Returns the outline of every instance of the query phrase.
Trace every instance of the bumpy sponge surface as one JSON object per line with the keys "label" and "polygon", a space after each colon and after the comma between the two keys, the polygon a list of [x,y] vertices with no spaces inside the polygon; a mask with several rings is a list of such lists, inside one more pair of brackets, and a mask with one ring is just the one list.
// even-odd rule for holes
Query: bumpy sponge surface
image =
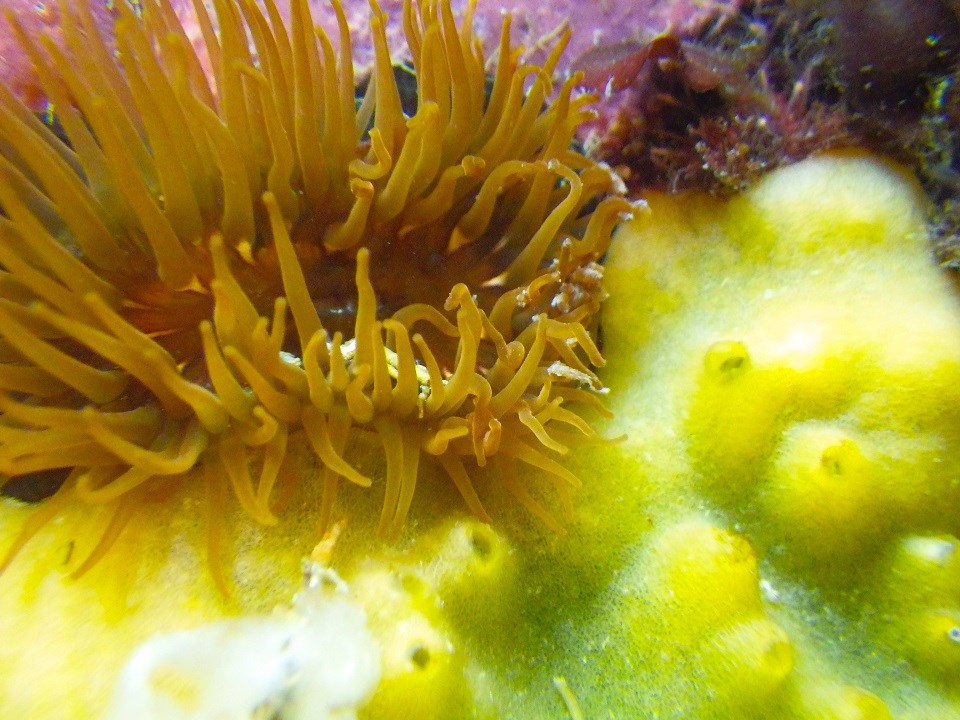
{"label": "bumpy sponge surface", "polygon": [[623,228],[610,254],[604,334],[618,430],[629,435],[621,450],[642,468],[654,530],[639,541],[629,582],[642,626],[635,648],[650,666],[660,651],[676,654],[683,671],[671,671],[673,691],[651,693],[637,704],[662,711],[679,706],[699,717],[957,717],[960,579],[956,559],[960,457],[960,319],[954,288],[929,258],[922,197],[914,182],[896,167],[860,153],[823,156],[775,173],[749,192],[728,202],[694,197],[649,197],[650,211]]}

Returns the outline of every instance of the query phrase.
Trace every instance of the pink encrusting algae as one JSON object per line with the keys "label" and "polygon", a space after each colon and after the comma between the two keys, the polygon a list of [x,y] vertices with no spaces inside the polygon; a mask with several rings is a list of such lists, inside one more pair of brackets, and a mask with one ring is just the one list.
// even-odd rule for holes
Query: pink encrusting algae
{"label": "pink encrusting algae", "polygon": [[[503,13],[510,12],[513,17],[512,31],[514,44],[526,47],[529,61],[542,64],[548,51],[566,24],[573,30],[570,43],[558,67],[559,72],[565,72],[572,61],[597,45],[608,45],[626,41],[642,41],[666,31],[682,35],[694,32],[707,21],[738,6],[740,0],[645,0],[634,2],[603,0],[538,2],[533,0],[478,0],[475,15],[475,29],[488,51],[496,47]],[[29,59],[25,56],[7,22],[0,21],[0,81],[11,87],[35,110],[44,110],[46,102]],[[49,34],[56,43],[61,39],[57,1],[5,0],[4,9],[15,14],[30,35]],[[373,45],[369,22],[370,0],[343,0],[343,6],[352,32],[354,63],[361,73],[372,65]],[[389,18],[387,30],[389,45],[396,57],[404,57],[406,52],[402,20],[402,0],[381,0],[380,6]],[[329,0],[309,0],[315,22],[325,30],[335,45],[338,37],[336,16]],[[192,0],[174,0],[173,4],[183,21],[184,29],[199,47],[201,33],[195,18]],[[109,33],[114,19],[113,0],[81,0],[90,3],[96,21],[105,35]],[[463,13],[468,0],[454,0],[452,4],[455,13]],[[281,2],[281,11],[285,16],[288,3]]]}
{"label": "pink encrusting algae", "polygon": [[[31,62],[24,52],[7,22],[0,20],[0,82],[13,89],[28,105],[37,110],[43,110],[46,102]],[[17,17],[27,33],[33,36],[49,35],[59,45],[62,41],[62,30],[60,26],[60,12],[56,1],[44,2],[36,0],[3,0],[1,10]],[[105,0],[90,2],[94,18],[100,27],[105,28],[111,26],[113,14]]]}

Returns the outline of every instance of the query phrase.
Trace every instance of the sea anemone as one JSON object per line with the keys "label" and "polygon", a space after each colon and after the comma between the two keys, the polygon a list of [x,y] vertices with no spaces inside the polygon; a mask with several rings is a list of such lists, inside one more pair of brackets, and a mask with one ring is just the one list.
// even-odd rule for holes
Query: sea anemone
{"label": "sea anemone", "polygon": [[306,0],[293,0],[287,28],[272,0],[214,0],[215,20],[195,1],[203,41],[196,52],[168,0],[117,4],[116,57],[107,50],[85,3],[60,2],[65,47],[26,34],[15,17],[7,16],[38,72],[63,132],[55,132],[0,87],[0,483],[53,477],[60,487],[13,542],[1,569],[33,534],[70,502],[110,507],[110,518],[96,547],[74,572],[82,575],[111,547],[139,500],[198,466],[206,477],[214,523],[231,488],[244,511],[264,525],[276,523],[274,489],[297,481],[286,451],[291,434],[301,431],[322,465],[321,528],[331,519],[338,481],[372,484],[349,460],[348,441],[354,433],[373,434],[382,444],[386,468],[379,533],[398,537],[410,507],[422,456],[434,457],[477,517],[489,520],[467,467],[491,465],[507,490],[550,526],[557,520],[518,479],[517,461],[544,470],[565,509],[579,480],[554,459],[596,432],[568,403],[595,405],[601,355],[592,335],[603,294],[600,264],[613,228],[631,206],[618,196],[611,173],[572,149],[573,131],[590,113],[591,95],[576,95],[574,75],[552,96],[551,77],[563,40],[543,67],[520,65],[505,16],[493,78],[488,82],[484,52],[471,30],[472,1],[458,27],[447,0],[405,1],[403,19],[416,79],[416,111],[405,117],[378,4],[370,1],[375,61],[364,96],[356,103],[349,28],[338,0],[339,50],[311,22]]}

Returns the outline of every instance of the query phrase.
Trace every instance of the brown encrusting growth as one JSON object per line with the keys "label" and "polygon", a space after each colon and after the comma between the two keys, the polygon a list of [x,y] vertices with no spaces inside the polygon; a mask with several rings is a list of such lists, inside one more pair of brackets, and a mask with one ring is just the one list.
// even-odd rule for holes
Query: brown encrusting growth
{"label": "brown encrusting growth", "polygon": [[600,260],[616,223],[632,206],[616,196],[611,173],[570,148],[576,126],[589,116],[590,95],[574,95],[575,76],[552,96],[550,74],[563,42],[545,67],[520,66],[505,20],[491,93],[486,94],[485,57],[471,30],[472,3],[458,27],[446,0],[404,4],[404,22],[416,72],[418,99],[415,115],[404,117],[383,29],[385,17],[372,2],[376,62],[366,96],[356,105],[349,33],[339,2],[340,52],[311,24],[306,0],[293,0],[290,28],[284,28],[273,1],[215,0],[216,24],[196,2],[214,78],[210,83],[167,0],[151,0],[139,14],[120,2],[116,62],[99,39],[85,3],[61,3],[67,52],[20,32],[70,142],[65,145],[5,90],[0,91],[0,412],[0,471],[4,480],[62,470],[66,481],[12,545],[3,564],[66,502],[110,505],[113,518],[81,573],[109,548],[142,494],[200,465],[210,484],[211,503],[221,503],[228,483],[248,514],[265,525],[277,522],[270,499],[284,478],[289,435],[301,431],[323,465],[322,526],[330,520],[338,481],[371,484],[342,454],[351,432],[375,433],[387,461],[380,533],[397,536],[410,507],[422,456],[435,457],[477,517],[487,518],[467,468],[491,464],[516,498],[548,523],[556,522],[518,480],[517,461],[540,468],[551,478],[565,506],[579,481],[553,458],[594,431],[568,404],[595,402],[601,356],[590,333],[603,297]]}
{"label": "brown encrusting growth", "polygon": [[848,127],[849,113],[822,97],[819,73],[823,57],[809,58],[804,49],[787,48],[795,32],[813,32],[811,28],[784,30],[779,26],[795,15],[779,5],[776,16],[765,6],[753,10],[748,3],[740,12],[720,19],[697,38],[679,38],[668,34],[652,39],[643,49],[646,59],[627,87],[623,103],[614,115],[597,125],[588,145],[592,154],[616,167],[634,193],[650,187],[672,191],[696,188],[723,195],[741,191],[774,168],[800,160],[816,152],[852,142]]}

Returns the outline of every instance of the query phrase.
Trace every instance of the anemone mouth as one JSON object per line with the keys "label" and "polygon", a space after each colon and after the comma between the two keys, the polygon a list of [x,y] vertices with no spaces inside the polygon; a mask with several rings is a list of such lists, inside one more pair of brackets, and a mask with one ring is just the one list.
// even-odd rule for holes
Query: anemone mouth
{"label": "anemone mouth", "polygon": [[[557,521],[526,490],[513,468],[518,461],[540,468],[551,477],[565,507],[579,480],[552,458],[595,432],[568,404],[597,402],[587,390],[601,387],[593,369],[604,362],[590,333],[603,299],[601,259],[615,225],[632,207],[616,195],[611,173],[570,148],[576,126],[589,115],[590,96],[575,94],[575,76],[551,100],[551,74],[563,41],[544,67],[520,66],[506,16],[489,96],[482,47],[471,31],[472,2],[458,26],[447,1],[404,4],[403,21],[416,72],[418,101],[411,117],[404,115],[386,43],[385,16],[373,1],[370,21],[377,57],[363,102],[355,104],[349,28],[338,1],[339,53],[322,30],[312,31],[306,0],[293,0],[287,28],[272,1],[215,0],[215,20],[196,2],[204,47],[195,53],[168,0],[118,5],[117,60],[106,50],[85,4],[60,3],[66,50],[28,35],[8,16],[55,106],[68,142],[58,139],[6,90],[0,90],[0,468],[6,479],[62,471],[67,480],[38,517],[49,518],[64,501],[112,505],[114,516],[92,561],[115,539],[139,494],[201,466],[209,480],[211,503],[223,502],[227,484],[248,514],[265,525],[276,522],[270,496],[285,477],[288,434],[301,431],[323,465],[321,527],[330,520],[339,481],[371,485],[342,455],[351,432],[373,432],[381,441],[387,462],[380,533],[396,537],[411,505],[421,456],[434,456],[476,516],[489,520],[465,465],[495,465],[506,489],[552,527]],[[34,522],[14,543],[5,565],[39,525]]]}

